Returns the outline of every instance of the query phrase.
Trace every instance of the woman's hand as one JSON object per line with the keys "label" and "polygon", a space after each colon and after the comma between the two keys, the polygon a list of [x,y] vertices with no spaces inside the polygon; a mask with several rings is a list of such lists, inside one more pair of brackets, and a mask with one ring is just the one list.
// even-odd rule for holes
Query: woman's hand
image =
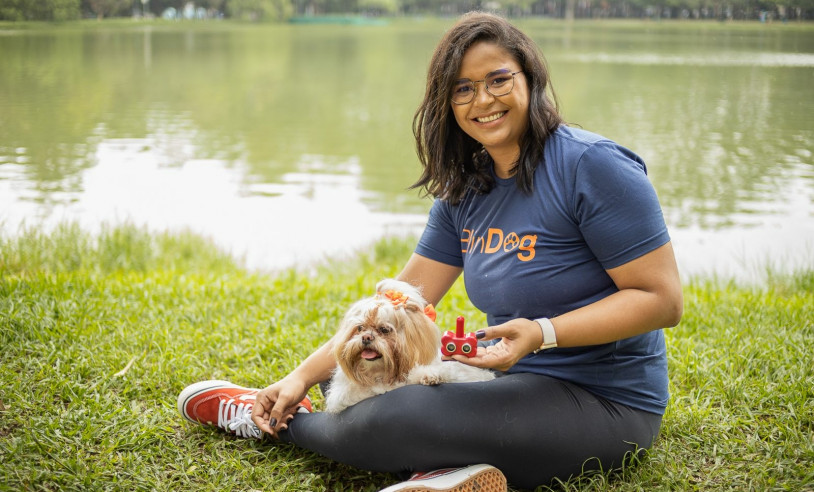
{"label": "woman's hand", "polygon": [[288,428],[288,423],[294,418],[299,404],[306,396],[309,389],[317,383],[328,380],[336,366],[335,360],[331,354],[333,338],[314,352],[292,372],[279,381],[270,385],[258,393],[252,413],[252,421],[264,432],[278,439],[278,432]]}
{"label": "woman's hand", "polygon": [[277,432],[288,428],[288,423],[294,418],[298,405],[305,397],[309,388],[307,384],[293,375],[289,375],[281,380],[268,386],[257,394],[257,398],[252,411],[252,420],[263,432],[278,438]]}
{"label": "woman's hand", "polygon": [[476,356],[471,358],[461,355],[454,355],[452,358],[466,364],[478,367],[494,369],[506,371],[522,358],[542,345],[542,332],[540,326],[534,321],[522,318],[518,318],[499,325],[492,326],[477,332],[478,340],[489,340],[497,338],[502,338],[497,344],[486,347],[479,347]]}

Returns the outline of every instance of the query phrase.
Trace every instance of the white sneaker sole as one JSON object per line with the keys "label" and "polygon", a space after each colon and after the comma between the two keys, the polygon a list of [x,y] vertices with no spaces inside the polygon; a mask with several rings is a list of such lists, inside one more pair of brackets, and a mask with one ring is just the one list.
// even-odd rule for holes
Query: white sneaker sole
{"label": "white sneaker sole", "polygon": [[449,473],[425,479],[420,479],[403,482],[381,490],[380,492],[417,492],[421,491],[444,492],[507,492],[507,483],[505,477],[498,469],[490,465],[482,464],[470,466],[449,472]]}

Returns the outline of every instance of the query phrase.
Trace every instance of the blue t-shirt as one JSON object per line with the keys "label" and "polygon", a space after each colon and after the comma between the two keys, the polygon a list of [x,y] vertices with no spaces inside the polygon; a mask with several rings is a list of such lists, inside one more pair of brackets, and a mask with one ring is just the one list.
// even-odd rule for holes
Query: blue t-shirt
{"label": "blue t-shirt", "polygon": [[[472,303],[486,314],[490,326],[518,318],[554,317],[607,297],[618,290],[605,270],[622,265],[668,243],[669,237],[657,196],[647,177],[645,163],[630,150],[588,131],[562,126],[545,143],[544,160],[535,170],[532,194],[519,190],[514,179],[496,179],[496,186],[487,194],[468,193],[456,207],[443,200],[436,200],[430,212],[428,223],[415,251],[419,255],[453,266],[463,267],[466,290]],[[524,357],[508,372],[533,372],[571,381],[604,398],[662,415],[669,399],[666,351],[662,329],[608,344],[571,348],[554,348]]]}

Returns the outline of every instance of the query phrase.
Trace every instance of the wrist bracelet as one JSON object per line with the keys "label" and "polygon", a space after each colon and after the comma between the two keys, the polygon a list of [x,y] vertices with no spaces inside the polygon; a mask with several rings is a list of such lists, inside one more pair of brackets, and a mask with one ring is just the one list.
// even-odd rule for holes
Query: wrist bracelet
{"label": "wrist bracelet", "polygon": [[543,338],[541,346],[532,352],[536,355],[539,351],[557,347],[556,333],[552,322],[547,318],[539,318],[534,320],[534,321],[538,323],[541,329]]}

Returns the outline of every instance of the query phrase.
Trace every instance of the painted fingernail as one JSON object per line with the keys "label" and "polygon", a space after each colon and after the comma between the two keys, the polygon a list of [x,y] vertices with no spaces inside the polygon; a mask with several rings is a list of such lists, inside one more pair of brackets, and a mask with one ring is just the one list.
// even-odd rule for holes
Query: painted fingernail
{"label": "painted fingernail", "polygon": [[272,428],[276,427],[277,423],[277,419],[276,418],[272,418],[269,423],[269,426]]}
{"label": "painted fingernail", "polygon": [[477,339],[481,339],[485,337],[486,335],[486,334],[485,330],[479,330],[477,331],[476,331],[475,335]]}

